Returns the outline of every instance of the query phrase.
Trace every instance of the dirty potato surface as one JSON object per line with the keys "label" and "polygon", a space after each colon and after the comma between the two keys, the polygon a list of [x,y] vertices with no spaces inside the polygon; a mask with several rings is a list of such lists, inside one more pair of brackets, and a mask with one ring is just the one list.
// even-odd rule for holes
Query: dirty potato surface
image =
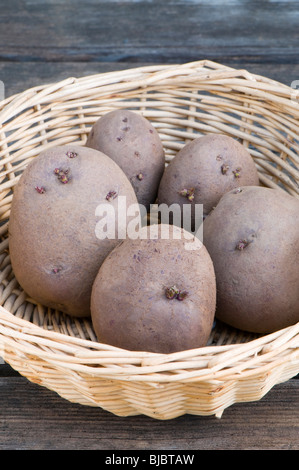
{"label": "dirty potato surface", "polygon": [[[254,162],[246,148],[230,136],[218,134],[212,134],[199,137],[184,146],[177,154],[166,168],[161,180],[158,193],[158,204],[178,204],[183,209],[184,205],[191,205],[192,219],[192,228],[195,228],[197,216],[195,210],[195,206],[200,203],[203,207],[203,214],[204,218],[216,206],[223,194],[238,186],[259,185],[258,173]],[[182,212],[182,221],[184,222]]]}
{"label": "dirty potato surface", "polygon": [[159,184],[165,167],[165,159],[163,146],[158,133],[149,121],[141,115],[136,112],[121,109],[112,111],[99,118],[93,126],[87,139],[86,146],[100,150],[114,160],[122,169],[127,176],[135,191],[139,203],[145,206],[146,210],[149,210],[151,204],[155,203]]}
{"label": "dirty potato surface", "polygon": [[[92,291],[91,308],[93,325],[100,342],[131,350],[135,350],[167,353],[205,346],[207,342],[212,328],[215,310],[216,294],[215,276],[212,262],[204,246],[180,228],[174,226],[168,233],[169,227],[163,224],[158,226],[142,227],[140,239],[124,241],[110,253],[102,265],[96,278]],[[156,235],[152,237],[150,230],[157,230]],[[162,238],[169,234],[170,238]],[[198,248],[190,250],[190,246]]]}
{"label": "dirty potato surface", "polygon": [[299,199],[280,190],[261,187],[241,187],[224,195],[217,206],[203,222],[203,241],[214,263],[217,285],[217,303],[216,316],[221,320],[237,328],[258,333],[269,333],[291,325],[299,321]]}
{"label": "dirty potato surface", "polygon": [[[122,196],[126,196],[126,205],[137,204],[135,193],[123,172],[109,157],[95,150],[72,145],[51,148],[35,158],[25,170],[14,192],[9,225],[9,248],[13,270],[18,281],[28,295],[41,304],[60,310],[74,316],[81,317],[90,315],[90,297],[92,284],[100,266],[107,255],[119,242],[117,238],[121,227],[117,226],[118,208],[118,199]],[[97,225],[103,218],[98,218],[96,212],[102,204],[113,209],[106,216],[107,225],[115,226],[116,237],[100,239],[96,232]]]}

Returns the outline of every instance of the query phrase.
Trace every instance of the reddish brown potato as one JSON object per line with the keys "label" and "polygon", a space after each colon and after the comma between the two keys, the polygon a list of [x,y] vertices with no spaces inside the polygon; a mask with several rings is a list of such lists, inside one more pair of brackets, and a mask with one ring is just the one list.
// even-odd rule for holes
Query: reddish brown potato
{"label": "reddish brown potato", "polygon": [[170,239],[163,238],[169,227],[163,224],[157,227],[159,231],[157,237],[153,239],[149,236],[149,228],[145,227],[141,230],[141,239],[134,240],[128,239],[123,242],[110,253],[102,265],[96,278],[92,289],[91,306],[92,322],[99,341],[125,349],[167,353],[206,346],[213,324],[216,299],[216,286],[213,265],[205,247],[198,241],[197,249],[189,250],[190,236],[183,229],[173,226],[174,235],[170,229]]}
{"label": "reddish brown potato", "polygon": [[[93,149],[71,145],[52,148],[43,152],[31,162],[24,172],[14,192],[9,225],[9,246],[12,265],[16,278],[25,291],[35,300],[40,303],[78,317],[90,316],[90,295],[93,282],[101,264],[110,251],[119,243],[117,219],[118,213],[118,198],[125,195],[127,207],[131,204],[138,204],[134,191],[121,169],[107,156]],[[106,204],[115,209],[115,213],[107,216],[107,222],[116,223],[116,239],[100,239],[96,234],[98,219],[96,211],[100,204]]]}
{"label": "reddish brown potato", "polygon": [[192,206],[192,226],[194,229],[195,219],[195,204],[203,204],[203,215],[205,216],[216,206],[223,194],[238,186],[259,185],[258,173],[250,154],[244,146],[229,136],[217,134],[211,134],[194,139],[182,148],[166,168],[160,183],[158,194],[158,204],[178,204],[183,208],[184,203]]}
{"label": "reddish brown potato", "polygon": [[163,146],[158,133],[148,120],[136,112],[124,109],[112,111],[104,115],[96,121],[91,130],[86,143],[86,147],[91,147],[103,152],[115,161],[122,169],[127,176],[135,191],[139,203],[143,205],[148,211],[151,204],[155,203],[159,184],[165,167],[165,159]]}
{"label": "reddish brown potato", "polygon": [[221,320],[239,329],[260,333],[269,333],[291,325],[299,321],[299,200],[280,190],[261,187],[242,187],[238,190],[233,190],[223,196],[217,206],[203,222],[203,241],[214,263],[217,285],[217,303],[216,316]]}

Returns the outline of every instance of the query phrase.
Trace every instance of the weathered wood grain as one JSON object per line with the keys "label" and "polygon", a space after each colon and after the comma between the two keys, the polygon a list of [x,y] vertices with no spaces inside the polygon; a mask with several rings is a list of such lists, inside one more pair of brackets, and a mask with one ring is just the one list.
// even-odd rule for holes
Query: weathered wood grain
{"label": "weathered wood grain", "polygon": [[0,13],[0,61],[22,61],[106,62],[180,62],[205,58],[226,62],[244,61],[254,63],[298,63],[299,15],[298,2],[253,0],[254,1],[233,0],[225,1],[125,1],[115,1],[75,0],[71,2],[48,0],[15,0],[3,3]]}

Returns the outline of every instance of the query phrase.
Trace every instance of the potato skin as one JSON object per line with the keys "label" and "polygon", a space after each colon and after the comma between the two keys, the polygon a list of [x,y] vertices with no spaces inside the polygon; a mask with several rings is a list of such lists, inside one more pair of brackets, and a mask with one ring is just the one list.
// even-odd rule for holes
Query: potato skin
{"label": "potato skin", "polygon": [[203,241],[214,263],[217,286],[217,301],[216,316],[221,320],[237,328],[258,333],[269,333],[291,325],[299,321],[299,200],[280,190],[261,187],[241,187],[240,192],[233,190],[223,196],[217,206],[203,222]]}
{"label": "potato skin", "polygon": [[[95,230],[98,219],[94,213],[100,203],[111,204],[115,207],[115,213],[117,217],[117,198],[108,203],[106,196],[109,191],[116,189],[119,196],[124,194],[127,198],[127,204],[138,204],[134,191],[121,169],[108,157],[98,151],[74,145],[67,145],[46,150],[33,160],[25,170],[14,192],[9,223],[9,250],[14,273],[18,281],[25,291],[37,302],[77,317],[90,316],[90,297],[92,285],[99,268],[106,256],[120,241],[116,239],[99,239],[96,235]],[[64,185],[54,172],[56,168],[68,169],[69,181]]]}
{"label": "potato skin", "polygon": [[[184,230],[174,226],[174,231],[179,235],[180,239],[170,236],[170,239],[163,239],[164,224],[159,226],[159,236],[155,239],[143,238],[149,229],[144,226],[141,231],[141,239],[134,240],[128,239],[124,241],[110,253],[102,265],[93,285],[91,300],[91,312],[93,325],[99,341],[125,349],[167,353],[206,346],[213,324],[216,300],[216,285],[213,265],[205,247],[201,243],[201,249],[189,250],[185,247]],[[166,288],[174,285],[179,289],[188,293],[184,300],[168,299],[165,294]]]}
{"label": "potato skin", "polygon": [[122,169],[127,176],[135,191],[139,203],[144,205],[148,211],[151,204],[155,203],[159,185],[165,166],[165,158],[163,146],[157,131],[147,119],[133,111],[120,109],[109,112],[98,119],[93,126],[87,139],[86,146],[96,149],[103,152],[115,161]]}
{"label": "potato skin", "polygon": [[[161,180],[158,192],[158,204],[179,204],[182,208],[184,204],[192,204],[192,222],[194,226],[195,215],[194,208],[195,204],[203,204],[203,215],[205,216],[216,206],[223,194],[239,186],[254,185],[259,185],[258,172],[250,155],[244,146],[231,137],[218,134],[210,134],[195,139],[183,147],[171,161],[165,170]],[[181,190],[194,188],[194,198],[191,202],[185,197],[180,194]]]}

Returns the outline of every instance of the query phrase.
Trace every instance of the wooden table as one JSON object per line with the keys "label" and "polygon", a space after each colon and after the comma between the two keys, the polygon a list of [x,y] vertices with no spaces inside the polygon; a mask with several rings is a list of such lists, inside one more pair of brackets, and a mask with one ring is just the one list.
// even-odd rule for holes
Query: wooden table
{"label": "wooden table", "polygon": [[[80,76],[148,64],[181,63],[206,58],[273,78],[289,85],[299,78],[299,6],[297,1],[193,0],[127,1],[105,0],[70,1],[58,0],[0,0],[0,80],[4,81],[6,97],[35,85],[57,81],[72,76]],[[210,450],[299,450],[299,382],[298,377],[276,386],[259,402],[236,404],[225,410],[220,420],[214,417],[183,416],[174,420],[160,421],[143,416],[120,418],[100,409],[70,403],[48,390],[31,383],[16,372],[7,364],[0,364],[0,450],[30,449],[39,450],[135,450],[175,451]]]}

